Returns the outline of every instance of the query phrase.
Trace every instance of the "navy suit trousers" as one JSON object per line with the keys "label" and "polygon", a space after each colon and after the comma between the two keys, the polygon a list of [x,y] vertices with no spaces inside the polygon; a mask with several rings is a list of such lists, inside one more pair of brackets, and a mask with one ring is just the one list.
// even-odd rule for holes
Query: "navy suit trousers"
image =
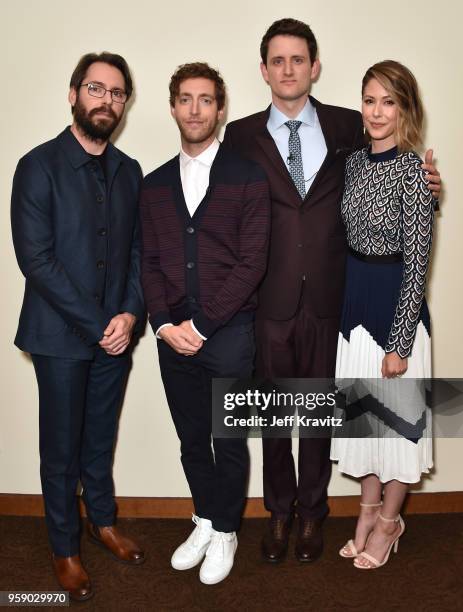
{"label": "navy suit trousers", "polygon": [[48,532],[52,551],[59,556],[71,556],[79,553],[79,536],[80,526],[77,493],[78,481],[82,486],[82,494],[90,521],[99,526],[113,525],[115,517],[114,487],[112,477],[113,452],[119,414],[130,364],[130,354],[111,357],[99,348],[93,360],[84,360],[32,355],[39,391],[40,469]]}
{"label": "navy suit trousers", "polygon": [[238,531],[244,506],[249,466],[247,443],[246,438],[212,438],[212,377],[235,378],[251,378],[255,349],[253,323],[224,326],[207,340],[195,356],[185,356],[177,353],[162,340],[158,340],[159,363],[168,403],[181,445],[181,460],[192,495],[196,513],[199,517],[211,520],[214,529],[223,532]]}

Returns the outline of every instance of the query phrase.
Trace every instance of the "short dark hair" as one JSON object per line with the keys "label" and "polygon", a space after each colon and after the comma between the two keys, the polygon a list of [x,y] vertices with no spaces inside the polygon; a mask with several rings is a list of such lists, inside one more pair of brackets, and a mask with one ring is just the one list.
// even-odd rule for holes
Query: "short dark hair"
{"label": "short dark hair", "polygon": [[100,62],[108,64],[118,69],[123,75],[125,84],[125,88],[128,98],[132,95],[133,89],[133,85],[130,70],[126,61],[122,56],[107,51],[100,53],[88,53],[82,56],[72,74],[70,82],[70,87],[78,91],[90,66],[96,62]]}
{"label": "short dark hair", "polygon": [[317,57],[318,48],[315,36],[309,26],[303,22],[292,18],[284,18],[273,23],[265,33],[262,39],[260,47],[260,53],[263,64],[267,64],[268,47],[271,39],[278,35],[289,35],[305,39],[307,43],[310,58],[312,65]]}
{"label": "short dark hair", "polygon": [[205,62],[194,62],[178,66],[171,78],[169,85],[169,91],[170,95],[169,100],[171,107],[175,107],[175,101],[179,93],[181,83],[190,78],[204,78],[213,81],[215,86],[215,96],[217,103],[218,111],[224,108],[226,96],[226,89],[224,81],[219,72],[211,67]]}

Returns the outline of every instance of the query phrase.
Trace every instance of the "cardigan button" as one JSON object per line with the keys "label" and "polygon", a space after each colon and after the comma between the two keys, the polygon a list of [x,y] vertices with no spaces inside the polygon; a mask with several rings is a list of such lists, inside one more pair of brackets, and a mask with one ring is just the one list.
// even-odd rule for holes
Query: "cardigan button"
{"label": "cardigan button", "polygon": [[191,270],[192,269],[195,267],[195,263],[193,262],[188,262],[186,265],[187,269]]}

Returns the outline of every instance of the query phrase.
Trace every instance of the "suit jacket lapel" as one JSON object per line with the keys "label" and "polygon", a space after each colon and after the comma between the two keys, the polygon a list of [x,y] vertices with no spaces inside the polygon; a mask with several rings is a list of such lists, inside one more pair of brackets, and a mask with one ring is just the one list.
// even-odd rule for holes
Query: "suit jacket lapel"
{"label": "suit jacket lapel", "polygon": [[[288,194],[291,198],[291,203],[297,206],[301,205],[302,201],[296,187],[275,143],[267,129],[267,123],[270,111],[270,105],[262,115],[256,135],[256,141],[264,154],[270,161],[275,169],[287,185],[288,190]],[[327,148],[327,153],[309,190],[303,202],[307,202],[317,187],[321,179],[336,157],[336,136],[332,123],[327,115],[324,105],[311,96],[309,96],[311,102],[316,110]]]}
{"label": "suit jacket lapel", "polygon": [[334,160],[336,155],[336,144],[335,133],[333,129],[333,125],[326,116],[325,106],[311,96],[309,96],[311,102],[316,110],[319,121],[327,148],[327,153],[309,190],[307,193],[304,201],[307,201],[317,187],[322,177],[331,164]]}
{"label": "suit jacket lapel", "polygon": [[261,124],[258,128],[255,138],[257,143],[260,147],[265,156],[269,159],[273,167],[278,173],[282,179],[286,182],[288,188],[288,192],[291,196],[291,202],[298,206],[302,203],[301,198],[277,147],[267,128],[267,123],[270,111],[270,105],[262,115]]}

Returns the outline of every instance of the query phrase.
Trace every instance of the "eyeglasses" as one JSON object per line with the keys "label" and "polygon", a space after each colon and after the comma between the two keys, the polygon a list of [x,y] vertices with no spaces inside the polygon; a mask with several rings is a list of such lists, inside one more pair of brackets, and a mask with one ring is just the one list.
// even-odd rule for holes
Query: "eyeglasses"
{"label": "eyeglasses", "polygon": [[127,100],[128,96],[126,92],[122,90],[118,89],[107,89],[101,85],[94,83],[90,82],[81,85],[81,87],[87,87],[89,95],[93,97],[99,98],[103,98],[106,94],[106,92],[110,92],[112,100],[117,103],[124,104]]}

